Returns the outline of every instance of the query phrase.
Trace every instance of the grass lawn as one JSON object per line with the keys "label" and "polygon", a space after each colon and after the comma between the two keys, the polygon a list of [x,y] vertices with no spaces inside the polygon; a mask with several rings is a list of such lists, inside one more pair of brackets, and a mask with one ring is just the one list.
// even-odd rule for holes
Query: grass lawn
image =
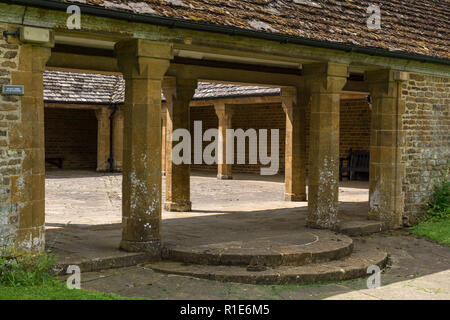
{"label": "grass lawn", "polygon": [[413,234],[420,236],[425,237],[438,242],[442,244],[450,246],[450,217],[441,219],[426,221],[422,222],[415,226],[410,229]]}
{"label": "grass lawn", "polygon": [[17,287],[9,286],[7,287],[0,285],[0,300],[143,300],[141,299],[121,297],[113,294],[102,293],[94,291],[80,290],[70,290],[63,283],[55,282],[56,283],[34,286],[15,286]]}

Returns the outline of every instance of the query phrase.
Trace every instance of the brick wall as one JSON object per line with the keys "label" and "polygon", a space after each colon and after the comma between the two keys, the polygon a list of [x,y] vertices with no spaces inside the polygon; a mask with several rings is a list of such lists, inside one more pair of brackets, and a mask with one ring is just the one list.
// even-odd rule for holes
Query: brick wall
{"label": "brick wall", "polygon": [[[344,158],[347,154],[350,147],[356,150],[370,150],[370,119],[371,115],[368,103],[364,100],[343,100],[341,104],[340,127],[340,156]],[[279,103],[277,104],[241,105],[234,106],[234,111],[232,121],[233,129],[242,128],[244,131],[250,128],[259,129],[279,129],[280,136],[279,139],[280,173],[284,173],[285,140],[286,128],[284,111]],[[191,108],[191,131],[193,131],[193,125],[194,121],[202,121],[204,131],[210,128],[217,128],[218,122],[213,106],[209,107],[197,107]],[[240,172],[259,173],[261,165],[239,165],[235,164],[233,167],[233,172]],[[210,166],[204,165],[192,165],[191,168],[195,169],[210,170],[215,171],[217,166]],[[307,125],[307,154],[309,149],[309,109],[306,113]],[[246,163],[248,163],[248,145],[246,151]],[[203,147],[209,144],[209,142],[204,142]]]}
{"label": "brick wall", "polygon": [[[234,105],[233,110],[232,125],[234,129],[241,129],[246,130],[252,128],[258,132],[258,129],[268,129],[268,135],[269,153],[270,151],[270,129],[280,129],[280,173],[284,171],[284,151],[285,129],[285,116],[280,104],[262,104],[258,105]],[[217,128],[218,124],[218,120],[213,107],[192,107],[190,113],[192,133],[194,129],[194,121],[202,121],[203,132],[210,128]],[[240,172],[259,173],[261,165],[257,164],[253,165],[248,164],[248,139],[246,139],[246,165],[233,164],[233,172]],[[200,165],[192,165],[191,168],[198,169],[216,171],[218,166],[214,165],[210,166],[204,164]],[[235,145],[235,164],[237,161],[236,154],[237,154]],[[210,142],[204,142],[203,147],[207,146]]]}
{"label": "brick wall", "polygon": [[368,103],[364,100],[345,100],[341,102],[340,113],[340,157],[346,157],[350,148],[354,150],[363,150],[370,151],[370,135],[371,113]]}
{"label": "brick wall", "polygon": [[[46,157],[60,155],[64,155],[63,169],[96,169],[97,165],[97,121],[94,110],[63,109],[53,108],[45,108],[45,149]],[[46,163],[47,168],[53,168],[56,166]]]}
{"label": "brick wall", "polygon": [[[194,107],[190,108],[190,117],[191,127],[190,129],[193,137],[194,127],[194,121],[202,121],[202,128],[203,134],[207,130],[213,128],[218,128],[218,119],[216,115],[215,110],[211,105],[207,107]],[[196,169],[212,171],[217,171],[217,165],[208,165],[204,164],[192,164],[191,167],[192,169]],[[194,148],[192,143],[192,153],[191,157],[193,163],[194,160]],[[207,145],[211,142],[203,142],[202,151]]]}
{"label": "brick wall", "polygon": [[[4,96],[0,95],[0,246],[14,242],[16,239],[16,231],[18,227],[18,216],[17,205],[11,202],[11,182],[12,178],[21,175],[24,156],[24,150],[10,149],[10,134],[11,128],[20,124],[20,118],[21,102],[20,98],[13,96]],[[19,46],[8,44],[2,38],[0,41],[0,86],[6,84],[11,84],[11,73],[18,70],[19,58]],[[0,33],[6,30],[6,26],[0,24]]]}
{"label": "brick wall", "polygon": [[406,111],[402,118],[403,128],[405,134],[402,161],[406,167],[406,174],[403,184],[403,190],[405,197],[404,224],[408,225],[416,223],[419,217],[425,213],[433,188],[433,179],[440,176],[447,169],[450,159],[450,79],[428,75],[410,74],[410,80],[404,83],[402,87],[402,96],[406,104]]}

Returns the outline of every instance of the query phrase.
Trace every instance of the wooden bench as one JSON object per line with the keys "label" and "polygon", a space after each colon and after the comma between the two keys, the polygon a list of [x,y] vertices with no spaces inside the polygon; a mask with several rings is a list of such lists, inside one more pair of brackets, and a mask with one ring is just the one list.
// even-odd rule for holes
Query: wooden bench
{"label": "wooden bench", "polygon": [[[358,173],[369,173],[370,159],[370,152],[362,150],[354,150],[350,149],[347,158],[340,158],[339,179],[341,182],[345,173],[348,180],[354,180],[357,176]],[[344,167],[344,162],[347,164]]]}
{"label": "wooden bench", "polygon": [[63,165],[64,157],[63,155],[59,154],[52,154],[50,155],[46,155],[45,160],[45,162],[49,163],[56,166],[61,169]]}

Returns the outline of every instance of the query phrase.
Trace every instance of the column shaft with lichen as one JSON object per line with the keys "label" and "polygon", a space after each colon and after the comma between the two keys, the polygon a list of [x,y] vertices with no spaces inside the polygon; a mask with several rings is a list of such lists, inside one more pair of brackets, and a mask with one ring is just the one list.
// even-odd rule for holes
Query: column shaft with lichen
{"label": "column shaft with lichen", "polygon": [[140,40],[126,40],[116,44],[116,52],[119,68],[123,73],[125,81],[124,132],[123,183],[122,187],[123,197],[123,212],[121,248],[128,251],[145,251],[160,258],[161,242],[161,118],[161,90],[163,78],[169,66],[172,56],[172,48],[171,44]]}

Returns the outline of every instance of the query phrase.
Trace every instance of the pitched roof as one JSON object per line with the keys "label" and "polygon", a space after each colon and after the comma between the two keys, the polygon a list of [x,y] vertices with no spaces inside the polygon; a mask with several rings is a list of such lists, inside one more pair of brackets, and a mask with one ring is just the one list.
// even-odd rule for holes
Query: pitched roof
{"label": "pitched roof", "polygon": [[[235,27],[246,30],[290,36],[298,38],[322,41],[360,47],[384,49],[390,51],[397,51],[450,60],[450,29],[448,21],[450,16],[449,0],[291,0],[129,0],[58,0],[62,2],[69,2],[89,5],[115,11],[169,18],[174,18],[192,22]],[[378,5],[381,9],[381,30],[369,30],[366,23],[370,15],[367,11],[370,5]]]}
{"label": "pitched roof", "polygon": [[[44,101],[49,102],[72,103],[99,104],[124,103],[125,83],[121,75],[109,74],[69,72],[65,71],[46,70],[44,73]],[[244,86],[232,84],[223,84],[217,83],[199,82],[193,100],[202,100],[237,97],[279,95],[281,89],[277,88],[254,86]]]}

